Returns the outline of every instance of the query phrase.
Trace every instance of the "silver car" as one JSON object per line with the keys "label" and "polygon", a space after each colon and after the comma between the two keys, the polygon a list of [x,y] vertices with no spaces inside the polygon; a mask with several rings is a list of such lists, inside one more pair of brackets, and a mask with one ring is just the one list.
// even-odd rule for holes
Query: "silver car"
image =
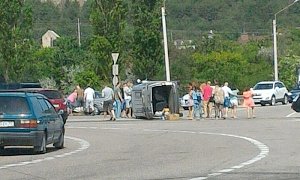
{"label": "silver car", "polygon": [[103,97],[101,92],[99,91],[95,91],[94,108],[95,106],[95,114],[98,115],[102,112],[104,112],[103,107],[104,101],[104,97]]}

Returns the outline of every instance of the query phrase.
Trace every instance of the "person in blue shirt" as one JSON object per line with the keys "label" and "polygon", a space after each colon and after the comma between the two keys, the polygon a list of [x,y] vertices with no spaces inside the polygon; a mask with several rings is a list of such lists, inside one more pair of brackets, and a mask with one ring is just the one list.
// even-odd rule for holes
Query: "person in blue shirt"
{"label": "person in blue shirt", "polygon": [[200,87],[196,86],[194,86],[193,89],[192,93],[192,97],[194,102],[193,109],[193,118],[198,120],[202,119],[202,98],[203,100],[202,94],[200,90]]}

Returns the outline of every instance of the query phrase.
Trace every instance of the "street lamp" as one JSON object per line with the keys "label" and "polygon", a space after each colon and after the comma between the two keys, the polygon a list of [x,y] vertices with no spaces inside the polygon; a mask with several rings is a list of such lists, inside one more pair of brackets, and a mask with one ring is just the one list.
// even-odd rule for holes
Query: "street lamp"
{"label": "street lamp", "polygon": [[170,81],[170,76],[169,59],[168,52],[167,35],[166,24],[165,15],[166,17],[165,8],[165,2],[164,0],[164,5],[161,9],[162,13],[162,20],[163,30],[164,46],[165,61],[166,75],[166,81]]}
{"label": "street lamp", "polygon": [[278,81],[278,67],[277,50],[277,37],[276,22],[276,18],[277,14],[278,14],[283,11],[285,10],[300,0],[294,0],[294,2],[290,4],[276,13],[275,12],[273,23],[273,44],[274,48],[273,46],[274,56],[274,75],[275,81]]}

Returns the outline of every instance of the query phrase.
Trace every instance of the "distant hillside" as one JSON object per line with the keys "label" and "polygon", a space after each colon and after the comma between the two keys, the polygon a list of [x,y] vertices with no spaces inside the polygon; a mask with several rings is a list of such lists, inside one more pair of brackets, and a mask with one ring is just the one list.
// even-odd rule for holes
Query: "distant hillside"
{"label": "distant hillside", "polygon": [[[243,32],[246,32],[261,35],[267,35],[272,33],[272,21],[274,18],[274,14],[294,1],[295,0],[227,0],[223,1],[219,0],[171,0],[166,1],[167,23],[169,32],[172,33],[173,38],[177,38],[189,36],[196,36],[202,33],[206,33],[211,30],[216,33],[223,34],[227,36],[235,36],[239,35]],[[300,11],[300,2],[299,2],[277,15],[277,22],[278,28],[293,27],[300,27],[300,21],[299,15]]]}
{"label": "distant hillside", "polygon": [[[46,0],[41,0],[41,2],[44,2],[51,1],[55,4],[57,5],[61,5],[65,4],[67,0]],[[73,2],[71,1],[76,1],[80,4],[81,8],[87,0],[68,0],[69,1]]]}

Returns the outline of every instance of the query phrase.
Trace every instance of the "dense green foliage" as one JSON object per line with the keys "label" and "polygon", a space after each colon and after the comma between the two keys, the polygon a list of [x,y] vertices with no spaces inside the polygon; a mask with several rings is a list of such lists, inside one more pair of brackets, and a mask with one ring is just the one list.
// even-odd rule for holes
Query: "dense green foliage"
{"label": "dense green foliage", "polygon": [[[2,0],[0,4],[0,81],[6,82],[25,81],[40,81],[50,83],[66,92],[70,92],[75,85],[80,84],[83,88],[89,84],[97,89],[101,88],[112,81],[112,52],[119,52],[119,80],[134,80],[138,78],[142,79],[161,80],[165,79],[165,74],[161,17],[161,7],[164,1],[160,0],[88,0],[81,8],[77,2],[66,0],[64,4],[54,5],[49,0],[45,3],[35,0]],[[257,81],[273,79],[272,19],[275,13],[292,2],[288,0],[258,0],[254,1],[236,0],[221,1],[217,0],[165,0],[167,18],[171,79],[180,81],[182,85],[192,81],[202,82],[209,80],[229,81],[231,85],[241,89],[254,85]],[[279,77],[290,89],[297,81],[295,71],[300,62],[300,30],[296,28],[300,24],[300,20],[297,16],[300,10],[300,2],[277,15],[279,71]],[[41,48],[41,36],[49,29],[58,33],[60,37],[51,48]],[[177,49],[174,45],[174,40],[191,40],[191,44],[196,48]],[[242,43],[237,42],[242,33],[249,33],[250,41]],[[80,30],[81,40],[79,45],[78,32],[78,19]],[[214,34],[208,34],[211,29]]]}

